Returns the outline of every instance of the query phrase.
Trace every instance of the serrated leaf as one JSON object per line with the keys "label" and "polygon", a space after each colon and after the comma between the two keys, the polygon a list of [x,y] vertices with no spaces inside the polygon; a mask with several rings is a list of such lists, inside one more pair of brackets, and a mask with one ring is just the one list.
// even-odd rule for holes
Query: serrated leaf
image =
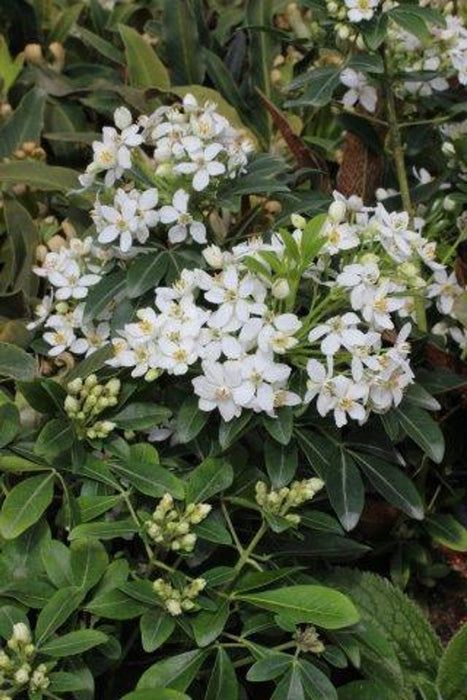
{"label": "serrated leaf", "polygon": [[443,700],[465,700],[467,697],[467,625],[464,625],[451,639],[442,656],[437,676],[437,687],[442,696]]}

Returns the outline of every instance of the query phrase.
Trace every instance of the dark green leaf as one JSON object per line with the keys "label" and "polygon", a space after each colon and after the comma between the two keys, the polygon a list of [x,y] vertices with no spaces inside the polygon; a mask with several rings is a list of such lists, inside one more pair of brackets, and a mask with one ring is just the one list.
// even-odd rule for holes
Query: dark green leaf
{"label": "dark green leaf", "polygon": [[123,295],[126,289],[126,275],[124,270],[119,270],[104,276],[101,281],[91,287],[87,296],[84,309],[83,322],[86,323],[94,319],[121,295]]}
{"label": "dark green leaf", "polygon": [[50,459],[55,457],[65,451],[71,448],[74,440],[74,435],[71,423],[66,419],[52,419],[44,426],[39,435],[34,446],[35,453],[39,456]]}
{"label": "dark green leaf", "polygon": [[108,640],[107,635],[97,630],[85,629],[71,632],[62,636],[54,638],[40,647],[40,653],[59,658],[66,657],[83,653],[88,650],[104,643]]}
{"label": "dark green leaf", "polygon": [[129,82],[132,87],[139,88],[157,88],[161,90],[167,90],[170,86],[170,81],[168,72],[154,50],[149,44],[137,31],[130,27],[122,24],[118,26],[125,48],[125,53],[129,76]]}
{"label": "dark green leaf", "polygon": [[9,402],[6,402],[0,405],[0,448],[1,448],[13,441],[20,429],[20,420],[19,411],[13,403]]}
{"label": "dark green leaf", "polygon": [[175,85],[181,85],[202,84],[204,79],[204,58],[200,42],[194,9],[191,0],[164,0],[164,24],[167,61],[171,71],[172,81]]}
{"label": "dark green leaf", "polygon": [[162,610],[156,609],[154,610],[147,610],[142,616],[140,620],[140,627],[143,650],[147,653],[151,653],[164,644],[174,631],[175,627],[175,622],[173,618]]}
{"label": "dark green leaf", "polygon": [[72,575],[72,584],[86,592],[92,588],[101,578],[108,565],[108,557],[104,547],[97,539],[73,539],[70,549],[70,563]]}
{"label": "dark green leaf", "polygon": [[168,264],[168,258],[164,250],[159,252],[139,256],[133,261],[129,267],[127,274],[127,294],[130,299],[138,298],[150,289],[155,288],[159,283],[165,274]]}
{"label": "dark green leaf", "polygon": [[293,478],[297,469],[298,463],[298,453],[296,445],[289,446],[279,445],[267,439],[264,447],[266,468],[273,488],[277,489],[287,485]]}
{"label": "dark green leaf", "polygon": [[0,130],[0,159],[9,156],[26,141],[39,142],[43,124],[44,108],[46,93],[38,88],[32,88],[22,99],[18,106],[4,126]]}
{"label": "dark green leaf", "polygon": [[198,399],[195,397],[189,397],[183,402],[177,415],[176,429],[178,438],[181,443],[186,444],[195,438],[201,431],[209,419],[209,413],[201,411],[198,407]]}
{"label": "dark green leaf", "polygon": [[35,632],[35,640],[38,647],[45,641],[60,627],[65,623],[74,611],[78,608],[83,596],[83,592],[75,587],[71,586],[58,590],[41,611],[38,617]]}
{"label": "dark green leaf", "polygon": [[163,406],[151,403],[131,403],[126,406],[114,416],[112,417],[112,421],[120,428],[124,430],[148,430],[170,418],[171,414],[170,410]]}
{"label": "dark green leaf", "polygon": [[293,430],[293,413],[291,407],[286,407],[278,410],[277,417],[263,417],[262,422],[268,433],[278,442],[283,445],[288,445],[291,439]]}
{"label": "dark green leaf", "polygon": [[233,480],[233,471],[231,466],[225,459],[208,457],[196,469],[192,471],[188,480],[186,490],[186,503],[194,503],[205,502],[221,491],[229,488]]}
{"label": "dark green leaf", "polygon": [[[6,343],[0,342],[0,376],[4,376],[9,378],[21,380],[22,379],[29,380],[33,378],[36,372],[36,363],[34,357],[17,346]],[[0,164],[1,171],[2,164]],[[1,174],[0,179],[1,182]]]}
{"label": "dark green leaf", "polygon": [[467,529],[450,514],[436,513],[426,517],[424,524],[427,531],[432,538],[444,546],[455,551],[463,552],[467,552]]}
{"label": "dark green leaf", "polygon": [[[71,169],[58,166],[50,166],[43,162],[21,161],[13,161],[6,163],[0,163],[0,182],[7,184],[22,184],[34,187],[41,191],[69,191],[79,186],[77,177],[78,173]],[[32,379],[34,372],[25,372],[18,378],[23,379]],[[0,373],[1,371],[1,356],[0,358]]]}
{"label": "dark green leaf", "polygon": [[234,666],[226,651],[221,646],[218,650],[212,673],[210,676],[208,685],[204,700],[237,700],[239,689]]}
{"label": "dark green leaf", "polygon": [[132,536],[139,530],[132,519],[123,519],[125,520],[105,521],[97,521],[76,526],[71,532],[69,536],[69,540],[74,540],[79,538],[92,537],[105,540],[109,540],[117,538],[127,538]]}
{"label": "dark green leaf", "polygon": [[207,650],[199,649],[172,656],[157,662],[144,672],[137,685],[137,688],[143,690],[169,686],[177,690],[183,691],[187,689],[194,679],[198,671],[208,654]]}
{"label": "dark green leaf", "polygon": [[408,436],[437,464],[441,463],[444,455],[445,447],[443,434],[437,422],[424,410],[412,405],[404,405],[394,410],[402,427]]}
{"label": "dark green leaf", "polygon": [[331,464],[322,474],[331,503],[339,520],[346,531],[352,530],[357,524],[361,515],[364,503],[364,488],[360,473],[353,458],[344,450],[336,450]]}
{"label": "dark green leaf", "polygon": [[217,610],[213,611],[203,610],[193,617],[191,623],[197,645],[203,647],[210,645],[222,632],[226,624],[229,617],[229,605],[228,601],[223,601],[218,604]]}

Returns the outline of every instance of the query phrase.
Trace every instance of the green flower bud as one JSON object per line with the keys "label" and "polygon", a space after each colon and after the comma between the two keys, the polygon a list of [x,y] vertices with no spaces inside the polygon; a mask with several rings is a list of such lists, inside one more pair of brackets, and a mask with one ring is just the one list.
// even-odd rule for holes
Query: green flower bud
{"label": "green flower bud", "polygon": [[81,378],[77,378],[71,382],[70,381],[67,385],[67,391],[69,394],[76,395],[81,391],[83,386],[83,382]]}

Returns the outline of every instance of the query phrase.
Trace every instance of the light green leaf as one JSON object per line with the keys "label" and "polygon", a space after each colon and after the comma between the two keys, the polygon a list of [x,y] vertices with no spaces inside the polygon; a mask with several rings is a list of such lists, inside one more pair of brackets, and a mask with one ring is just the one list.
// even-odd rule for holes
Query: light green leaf
{"label": "light green leaf", "polygon": [[28,478],[16,485],[8,494],[2,506],[0,514],[0,535],[6,539],[14,539],[37,521],[52,501],[53,495],[53,486],[54,474],[50,472],[45,474]]}
{"label": "light green leaf", "polygon": [[467,552],[467,529],[450,514],[436,513],[426,517],[424,524],[426,529],[431,537],[436,541],[440,543],[444,546],[455,551],[463,552]]}
{"label": "light green leaf", "polygon": [[142,36],[137,31],[130,27],[122,24],[118,26],[125,48],[126,61],[128,68],[130,86],[137,88],[156,88],[167,91],[170,87],[170,80],[168,72],[166,68],[159,58],[154,50]]}
{"label": "light green leaf", "polygon": [[137,689],[151,689],[170,686],[172,689],[183,691],[187,689],[194,679],[198,671],[208,654],[208,650],[195,650],[172,656],[157,662],[144,672],[137,685]]}
{"label": "light green leaf", "polygon": [[64,588],[72,585],[72,576],[70,562],[70,550],[61,542],[57,540],[47,540],[41,544],[41,558],[48,577],[53,584],[58,588]]}
{"label": "light green leaf", "polygon": [[323,586],[307,585],[296,585],[248,595],[235,596],[253,605],[270,610],[286,617],[296,623],[306,622],[316,624],[326,629],[336,629],[355,624],[359,621],[359,615],[352,602],[338,591]]}

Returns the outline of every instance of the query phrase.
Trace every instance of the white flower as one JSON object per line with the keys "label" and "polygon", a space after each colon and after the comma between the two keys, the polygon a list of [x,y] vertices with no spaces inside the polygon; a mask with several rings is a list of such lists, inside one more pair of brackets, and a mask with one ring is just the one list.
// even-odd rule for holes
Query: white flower
{"label": "white flower", "polygon": [[333,256],[343,250],[349,250],[359,245],[360,241],[356,227],[346,223],[337,224],[329,218],[324,224],[321,235],[327,238],[327,241],[321,249],[321,253],[328,253]]}
{"label": "white flower", "polygon": [[355,313],[349,312],[341,316],[334,316],[324,323],[319,325],[311,330],[308,336],[308,341],[312,343],[324,336],[326,336],[321,343],[321,351],[325,356],[334,355],[342,346],[351,351],[354,346],[362,343],[364,339],[364,334],[356,327],[360,322],[359,318]]}
{"label": "white flower", "polygon": [[427,298],[436,298],[436,304],[439,311],[446,315],[452,314],[456,298],[462,293],[462,288],[458,283],[454,271],[448,276],[447,272],[443,269],[434,271],[434,278],[435,282],[430,285],[427,290]]}
{"label": "white flower", "polygon": [[331,378],[331,369],[328,365],[328,368],[315,359],[309,359],[307,365],[307,370],[308,378],[306,383],[307,389],[304,399],[305,403],[308,403],[317,396],[329,391],[328,388],[328,383]]}
{"label": "white flower", "polygon": [[220,175],[224,173],[226,168],[224,164],[214,159],[224,150],[222,145],[218,143],[212,143],[204,149],[189,150],[188,152],[191,162],[185,162],[178,164],[174,167],[175,172],[183,174],[193,174],[192,186],[197,191],[201,191],[209,187],[210,177]]}
{"label": "white flower", "polygon": [[350,21],[357,23],[363,20],[369,20],[373,17],[375,9],[379,6],[380,0],[344,0],[345,4],[348,9],[347,16]]}
{"label": "white flower", "polygon": [[264,298],[266,291],[264,287],[259,286],[254,277],[248,274],[242,277],[239,276],[237,267],[230,266],[214,279],[206,274],[199,276],[199,285],[202,289],[206,289],[205,299],[214,304],[218,305],[218,309],[212,313],[210,327],[222,328],[228,332],[237,330],[254,314],[263,313],[264,305],[259,301]]}
{"label": "white flower", "polygon": [[222,364],[217,362],[203,361],[202,366],[204,374],[193,379],[192,382],[195,392],[199,397],[199,408],[204,411],[211,411],[217,408],[225,421],[229,421],[236,417],[240,416],[243,408],[235,402],[233,394],[234,390],[241,386],[243,380],[241,372],[241,363],[237,361],[228,361]]}
{"label": "white flower", "polygon": [[453,327],[449,328],[449,333],[452,339],[458,344],[460,349],[464,352],[467,348],[467,328],[461,328],[453,326]]}
{"label": "white flower", "polygon": [[363,318],[376,330],[392,329],[394,325],[391,319],[390,314],[395,311],[402,308],[405,304],[403,297],[389,297],[393,287],[387,279],[377,287],[363,300],[363,305],[361,310]]}
{"label": "white flower", "polygon": [[89,287],[96,284],[101,280],[101,276],[96,274],[82,274],[80,267],[77,261],[70,259],[64,266],[61,271],[56,270],[49,273],[49,280],[51,284],[57,288],[55,295],[57,300],[66,300],[71,298],[78,299],[83,299],[88,295]]}
{"label": "white flower", "polygon": [[26,328],[29,330],[33,330],[40,325],[45,322],[49,315],[52,309],[53,305],[53,295],[51,294],[44,297],[40,303],[35,307],[34,312],[36,319],[27,324]]}
{"label": "white flower", "polygon": [[171,243],[179,243],[185,240],[189,234],[194,241],[201,244],[206,242],[206,230],[204,224],[200,222],[194,221],[192,216],[188,211],[189,194],[181,188],[175,192],[171,206],[169,205],[163,206],[160,211],[160,219],[162,223],[167,224],[177,222],[168,230],[168,236]]}
{"label": "white flower", "polygon": [[329,380],[329,391],[320,395],[321,402],[316,406],[321,415],[325,415],[332,410],[334,414],[334,419],[337,427],[341,427],[347,423],[347,415],[356,420],[363,421],[366,417],[366,412],[362,404],[357,402],[365,397],[367,390],[363,385],[355,383],[343,375],[338,375]]}
{"label": "white flower", "polygon": [[52,357],[59,355],[71,346],[76,339],[73,329],[68,325],[60,325],[53,331],[48,331],[44,333],[43,338],[46,343],[52,346],[48,353]]}
{"label": "white flower", "polygon": [[250,318],[245,324],[241,330],[239,338],[241,343],[250,348],[257,344],[260,350],[265,353],[274,352],[278,354],[283,354],[297,345],[298,339],[294,337],[301,327],[302,323],[295,314],[289,313],[276,315],[268,312],[261,318]]}
{"label": "white flower", "polygon": [[122,189],[118,189],[114,199],[114,207],[97,203],[95,208],[94,219],[98,233],[98,242],[105,244],[110,243],[119,238],[119,248],[123,253],[127,253],[130,249],[139,226],[139,222],[137,213],[138,205],[136,198],[132,197]]}
{"label": "white flower", "polygon": [[239,364],[242,380],[241,385],[233,390],[233,397],[236,403],[247,408],[252,408],[254,411],[272,413],[274,409],[275,394],[274,386],[283,387],[291,372],[291,368],[284,364],[276,363],[260,353],[245,357]]}
{"label": "white flower", "polygon": [[344,85],[349,88],[345,93],[342,99],[344,106],[349,109],[359,102],[368,112],[374,112],[376,107],[377,97],[377,93],[375,88],[369,84],[366,76],[363,72],[356,71],[350,68],[345,68],[340,75],[340,82]]}

